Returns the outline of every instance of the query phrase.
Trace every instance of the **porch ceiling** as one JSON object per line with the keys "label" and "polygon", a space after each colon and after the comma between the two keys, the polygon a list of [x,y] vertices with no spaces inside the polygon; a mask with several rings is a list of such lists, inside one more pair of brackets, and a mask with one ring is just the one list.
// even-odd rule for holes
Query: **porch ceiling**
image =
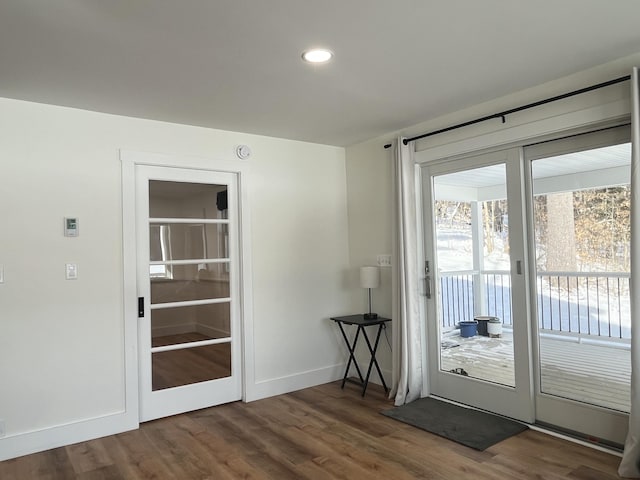
{"label": "porch ceiling", "polygon": [[[549,157],[535,163],[532,173],[534,180],[542,180],[545,185],[556,185],[552,190],[544,190],[545,192],[558,191],[561,186],[565,185],[565,190],[622,184],[628,182],[631,148],[630,143],[625,143],[601,148]],[[475,189],[477,193],[475,200],[485,200],[492,199],[488,192],[505,192],[505,169],[503,164],[499,164],[438,176],[433,180],[437,191],[450,191],[450,186],[468,192]],[[537,189],[536,193],[544,193]],[[494,195],[493,199],[501,198]]]}

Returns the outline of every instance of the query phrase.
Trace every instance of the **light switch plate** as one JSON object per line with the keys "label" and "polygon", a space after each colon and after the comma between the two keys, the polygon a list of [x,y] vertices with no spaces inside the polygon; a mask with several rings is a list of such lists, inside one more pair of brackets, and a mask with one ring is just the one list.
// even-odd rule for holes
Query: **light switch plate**
{"label": "light switch plate", "polygon": [[78,278],[78,269],[77,264],[73,263],[67,263],[65,267],[66,267],[66,279],[69,280],[74,280]]}

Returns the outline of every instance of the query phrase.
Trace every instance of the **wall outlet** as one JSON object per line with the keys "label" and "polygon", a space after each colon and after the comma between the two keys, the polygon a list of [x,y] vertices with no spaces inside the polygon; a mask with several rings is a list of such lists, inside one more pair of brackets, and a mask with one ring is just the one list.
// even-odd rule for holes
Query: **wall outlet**
{"label": "wall outlet", "polygon": [[377,256],[377,265],[381,267],[391,267],[391,255],[389,254],[382,254]]}
{"label": "wall outlet", "polygon": [[0,419],[0,438],[4,437],[6,434],[5,423],[4,419]]}

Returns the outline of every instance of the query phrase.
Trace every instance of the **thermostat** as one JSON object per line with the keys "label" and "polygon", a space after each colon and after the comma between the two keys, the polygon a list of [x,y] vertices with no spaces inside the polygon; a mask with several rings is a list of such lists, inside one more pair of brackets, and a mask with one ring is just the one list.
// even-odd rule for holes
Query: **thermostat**
{"label": "thermostat", "polygon": [[78,219],[75,217],[64,217],[64,235],[67,237],[77,237],[79,234],[79,230]]}

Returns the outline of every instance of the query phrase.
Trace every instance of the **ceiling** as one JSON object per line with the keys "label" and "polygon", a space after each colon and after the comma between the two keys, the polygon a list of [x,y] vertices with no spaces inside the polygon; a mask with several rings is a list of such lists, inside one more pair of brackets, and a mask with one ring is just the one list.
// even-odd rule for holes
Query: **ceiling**
{"label": "ceiling", "polygon": [[[640,1],[631,0],[321,0],[1,0],[0,5],[0,96],[110,113],[341,146],[347,146],[640,51]],[[303,49],[322,45],[336,52],[333,62],[320,66],[306,65],[300,58]]]}

